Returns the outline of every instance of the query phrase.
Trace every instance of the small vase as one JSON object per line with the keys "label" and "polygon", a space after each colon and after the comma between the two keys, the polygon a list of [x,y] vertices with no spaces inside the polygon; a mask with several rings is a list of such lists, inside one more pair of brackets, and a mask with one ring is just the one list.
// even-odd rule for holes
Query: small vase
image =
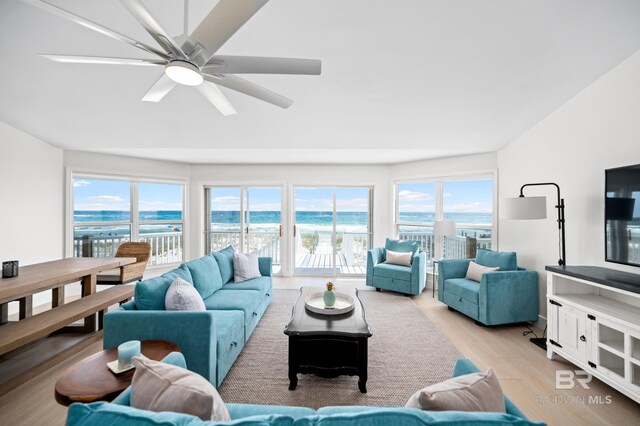
{"label": "small vase", "polygon": [[327,289],[324,293],[323,295],[323,299],[325,306],[325,308],[333,308],[335,304],[336,299],[336,295],[333,289],[334,286],[332,282],[328,282],[327,285]]}

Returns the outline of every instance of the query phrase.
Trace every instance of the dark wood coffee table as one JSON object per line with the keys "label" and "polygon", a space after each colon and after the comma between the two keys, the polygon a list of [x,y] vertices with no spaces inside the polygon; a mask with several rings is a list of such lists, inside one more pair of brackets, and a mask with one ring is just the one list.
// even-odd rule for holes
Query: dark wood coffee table
{"label": "dark wood coffee table", "polygon": [[332,316],[318,314],[308,311],[305,307],[305,301],[309,295],[318,292],[324,292],[322,288],[303,287],[299,297],[293,308],[291,320],[285,328],[284,333],[289,336],[289,370],[290,390],[295,390],[298,382],[297,374],[315,374],[321,377],[331,378],[343,375],[359,376],[358,385],[359,389],[362,393],[366,393],[368,354],[368,338],[372,336],[371,330],[365,318],[365,312],[355,288],[341,288],[335,292],[349,294],[355,300],[355,309],[348,313]]}
{"label": "dark wood coffee table", "polygon": [[[130,385],[135,369],[116,375],[108,368],[106,364],[118,358],[117,347],[96,353],[72,366],[55,382],[55,398],[61,404],[67,406],[75,402],[81,402],[86,403],[98,401],[111,401]],[[179,347],[170,342],[155,340],[153,341],[141,341],[141,353],[150,359],[160,361],[170,353],[180,351]]]}

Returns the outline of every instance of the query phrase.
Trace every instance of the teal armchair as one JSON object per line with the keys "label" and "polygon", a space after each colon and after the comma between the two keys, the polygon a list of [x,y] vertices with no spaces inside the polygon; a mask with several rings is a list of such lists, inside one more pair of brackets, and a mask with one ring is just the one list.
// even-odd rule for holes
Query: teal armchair
{"label": "teal armchair", "polygon": [[[447,305],[450,309],[458,311],[485,325],[496,325],[534,321],[538,319],[539,302],[538,289],[538,276],[537,272],[518,267],[516,263],[516,254],[512,252],[502,253],[479,249],[476,259],[461,259],[441,260],[438,264],[438,299]],[[499,271],[483,273],[480,283],[465,278],[471,260],[485,266],[500,267]]]}
{"label": "teal armchair", "polygon": [[[426,253],[420,251],[419,242],[415,241],[403,241],[387,239],[384,247],[375,248],[369,251],[367,257],[367,264],[366,285],[373,287],[378,291],[382,289],[403,293],[407,295],[419,295],[425,287],[426,275]],[[386,257],[386,249],[398,252],[412,252],[412,257],[411,267],[385,263]]]}

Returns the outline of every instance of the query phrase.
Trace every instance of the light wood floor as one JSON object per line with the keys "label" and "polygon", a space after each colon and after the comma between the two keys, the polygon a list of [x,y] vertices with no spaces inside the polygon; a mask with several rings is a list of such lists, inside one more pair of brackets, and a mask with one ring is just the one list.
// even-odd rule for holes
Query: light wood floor
{"label": "light wood floor", "polygon": [[[446,307],[432,298],[430,289],[412,300],[465,357],[469,358],[481,369],[493,368],[500,381],[504,391],[531,420],[542,421],[552,425],[640,425],[640,405],[611,388],[596,379],[589,383],[590,389],[555,390],[555,369],[577,369],[570,364],[546,359],[545,352],[529,342],[529,336],[523,336],[524,326],[494,327],[480,327],[463,315],[448,311]],[[66,418],[66,408],[57,404],[53,396],[54,383],[66,368],[85,357],[102,349],[100,341],[0,398],[0,423],[8,425],[63,425]],[[323,286],[327,279],[315,278],[274,278],[275,288],[297,288],[303,285]],[[339,280],[335,280],[336,286],[347,285],[365,290],[364,280]],[[610,404],[599,404],[589,403],[588,396],[600,397],[604,403],[608,395],[612,399]],[[585,404],[580,403],[581,397],[585,397]]]}

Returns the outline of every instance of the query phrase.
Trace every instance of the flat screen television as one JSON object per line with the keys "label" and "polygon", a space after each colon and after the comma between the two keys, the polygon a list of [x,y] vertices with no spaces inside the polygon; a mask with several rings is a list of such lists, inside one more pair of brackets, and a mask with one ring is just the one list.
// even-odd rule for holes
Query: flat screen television
{"label": "flat screen television", "polygon": [[605,170],[605,261],[635,266],[640,266],[640,164]]}

